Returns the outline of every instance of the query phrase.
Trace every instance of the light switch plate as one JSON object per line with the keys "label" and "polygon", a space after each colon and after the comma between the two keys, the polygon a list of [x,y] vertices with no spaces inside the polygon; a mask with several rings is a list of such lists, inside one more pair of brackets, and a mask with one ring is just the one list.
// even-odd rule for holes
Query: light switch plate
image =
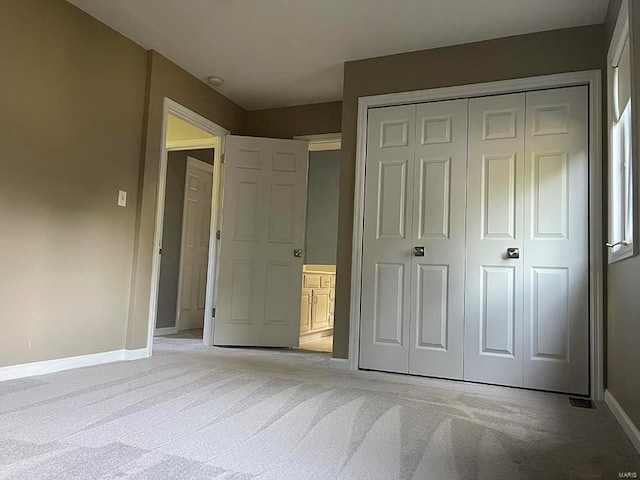
{"label": "light switch plate", "polygon": [[126,207],[127,197],[127,192],[122,190],[119,191],[118,200],[118,206],[122,207]]}

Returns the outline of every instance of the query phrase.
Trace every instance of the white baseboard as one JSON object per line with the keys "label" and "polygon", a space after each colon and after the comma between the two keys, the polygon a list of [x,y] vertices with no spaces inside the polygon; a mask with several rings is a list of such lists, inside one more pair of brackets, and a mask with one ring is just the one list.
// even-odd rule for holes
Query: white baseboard
{"label": "white baseboard", "polygon": [[156,328],[154,332],[154,336],[158,336],[169,335],[178,333],[178,329],[174,326],[175,327],[170,327]]}
{"label": "white baseboard", "polygon": [[640,453],[640,431],[628,416],[622,407],[608,389],[605,392],[605,402],[623,429],[638,452]]}
{"label": "white baseboard", "polygon": [[49,374],[72,369],[91,366],[122,361],[135,360],[149,357],[148,349],[144,348],[136,350],[119,350],[51,360],[30,363],[10,366],[0,367],[0,381],[4,381]]}
{"label": "white baseboard", "polygon": [[331,358],[330,365],[331,368],[334,368],[340,370],[349,371],[351,370],[350,365],[350,363],[348,359],[336,358]]}
{"label": "white baseboard", "polygon": [[122,360],[126,361],[130,361],[142,359],[150,357],[149,352],[147,348],[140,348],[142,349],[130,350],[124,350],[122,351],[124,355]]}

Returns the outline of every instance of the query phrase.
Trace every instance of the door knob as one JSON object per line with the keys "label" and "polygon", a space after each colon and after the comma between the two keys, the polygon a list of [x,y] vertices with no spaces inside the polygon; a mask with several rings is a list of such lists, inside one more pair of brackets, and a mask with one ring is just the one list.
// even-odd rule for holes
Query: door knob
{"label": "door knob", "polygon": [[296,258],[302,257],[303,253],[303,250],[301,249],[295,249],[294,252],[294,257],[298,257]]}
{"label": "door knob", "polygon": [[508,248],[507,251],[507,257],[511,259],[516,259],[520,258],[520,252],[519,248]]}
{"label": "door knob", "polygon": [[424,257],[425,253],[425,247],[423,246],[418,246],[414,247],[414,256],[419,257]]}

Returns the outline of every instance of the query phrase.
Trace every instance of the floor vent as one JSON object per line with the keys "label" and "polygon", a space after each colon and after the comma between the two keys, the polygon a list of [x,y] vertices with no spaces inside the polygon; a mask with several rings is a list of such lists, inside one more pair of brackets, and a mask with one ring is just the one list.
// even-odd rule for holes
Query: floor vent
{"label": "floor vent", "polygon": [[592,400],[583,398],[577,398],[569,397],[569,400],[572,406],[581,408],[594,409],[596,408],[595,405]]}

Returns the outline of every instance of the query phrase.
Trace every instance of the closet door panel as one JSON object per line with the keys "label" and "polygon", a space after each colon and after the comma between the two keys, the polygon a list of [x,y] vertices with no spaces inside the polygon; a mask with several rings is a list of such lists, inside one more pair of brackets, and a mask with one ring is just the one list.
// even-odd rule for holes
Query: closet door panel
{"label": "closet door panel", "polygon": [[414,256],[412,261],[411,296],[411,323],[409,357],[409,372],[414,374],[459,379],[463,377],[464,269],[467,149],[468,127],[468,100],[456,100],[422,104],[417,106],[415,161],[413,176],[414,207],[413,212],[413,247],[423,248],[424,256]]}
{"label": "closet door panel", "polygon": [[469,153],[467,183],[466,292],[464,371],[464,380],[515,386],[523,386],[523,354],[522,347],[523,325],[523,213],[525,94],[511,94],[469,100]]}
{"label": "closet door panel", "polygon": [[369,112],[365,190],[365,205],[360,350],[359,368],[408,373],[411,256],[413,221],[413,183],[415,136],[415,105],[407,106],[373,109]]}
{"label": "closet door panel", "polygon": [[581,86],[527,93],[525,185],[526,184],[524,242],[525,254],[524,267],[524,387],[578,394],[589,394],[589,311],[588,288],[589,249],[588,240],[588,87]]}

